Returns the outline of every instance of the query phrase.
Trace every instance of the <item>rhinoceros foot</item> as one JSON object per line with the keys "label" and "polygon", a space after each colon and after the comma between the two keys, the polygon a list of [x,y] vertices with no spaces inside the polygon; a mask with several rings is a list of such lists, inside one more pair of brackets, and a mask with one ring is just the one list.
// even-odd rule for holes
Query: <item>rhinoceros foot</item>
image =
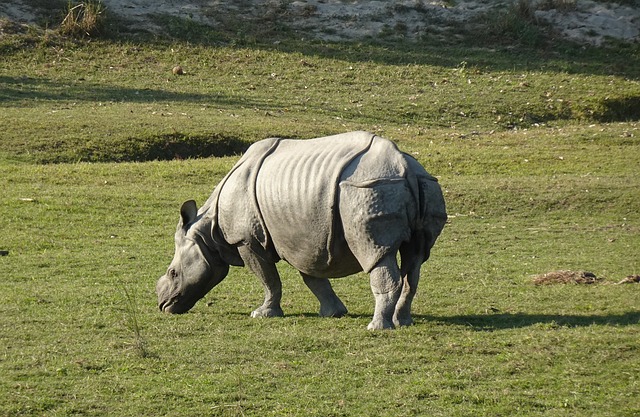
{"label": "rhinoceros foot", "polygon": [[393,320],[395,326],[410,326],[414,324],[413,320],[410,316],[406,317],[407,316],[403,317],[395,316]]}
{"label": "rhinoceros foot", "polygon": [[369,330],[378,330],[393,329],[395,328],[394,323],[388,320],[374,318],[369,324],[367,328]]}
{"label": "rhinoceros foot", "polygon": [[414,324],[413,320],[411,316],[411,303],[405,298],[401,298],[397,305],[396,310],[393,317],[393,322],[396,327],[403,326],[410,326]]}
{"label": "rhinoceros foot", "polygon": [[283,317],[284,313],[280,307],[266,307],[262,306],[252,312],[251,315],[252,318],[260,318],[279,317]]}
{"label": "rhinoceros foot", "polygon": [[335,304],[327,305],[322,305],[320,309],[319,315],[322,317],[333,317],[337,318],[342,317],[346,315],[348,311],[342,302],[338,298]]}

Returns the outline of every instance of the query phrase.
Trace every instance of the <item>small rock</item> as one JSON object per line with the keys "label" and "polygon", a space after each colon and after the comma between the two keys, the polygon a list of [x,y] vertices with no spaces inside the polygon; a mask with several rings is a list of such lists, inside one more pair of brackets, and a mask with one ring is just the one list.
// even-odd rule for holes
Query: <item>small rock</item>
{"label": "small rock", "polygon": [[184,71],[182,67],[179,65],[173,67],[172,72],[174,75],[184,75]]}

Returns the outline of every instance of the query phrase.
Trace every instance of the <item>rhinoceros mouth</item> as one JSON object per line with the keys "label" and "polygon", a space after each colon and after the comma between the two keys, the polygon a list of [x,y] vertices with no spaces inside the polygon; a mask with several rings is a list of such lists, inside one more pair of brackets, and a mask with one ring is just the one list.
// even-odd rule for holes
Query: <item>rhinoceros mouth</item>
{"label": "rhinoceros mouth", "polygon": [[173,297],[166,300],[162,301],[158,304],[160,311],[167,313],[174,314],[181,314],[185,313],[191,309],[195,303],[188,302],[178,297]]}
{"label": "rhinoceros mouth", "polygon": [[156,292],[158,296],[158,306],[160,311],[168,313],[177,313],[187,311],[180,308],[181,294],[173,288],[170,282],[165,277],[161,277],[156,286]]}
{"label": "rhinoceros mouth", "polygon": [[187,309],[181,308],[179,305],[173,302],[167,302],[163,303],[159,306],[161,311],[167,313],[176,314],[180,314],[184,313],[189,310]]}
{"label": "rhinoceros mouth", "polygon": [[177,301],[174,297],[173,299],[169,299],[161,302],[160,304],[159,302],[159,307],[160,311],[167,313],[177,314],[185,312],[186,310],[181,309],[177,303]]}

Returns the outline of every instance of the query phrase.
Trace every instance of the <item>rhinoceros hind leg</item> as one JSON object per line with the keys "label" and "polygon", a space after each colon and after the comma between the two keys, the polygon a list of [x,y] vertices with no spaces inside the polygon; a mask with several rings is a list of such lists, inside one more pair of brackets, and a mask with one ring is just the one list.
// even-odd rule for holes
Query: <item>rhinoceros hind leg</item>
{"label": "rhinoceros hind leg", "polygon": [[396,326],[408,326],[414,324],[411,315],[411,305],[417,290],[418,283],[420,278],[420,269],[425,257],[429,258],[427,250],[425,255],[424,244],[425,240],[414,239],[411,243],[403,245],[400,249],[402,267],[401,268],[401,274],[403,277],[403,289],[394,314],[393,321]]}
{"label": "rhinoceros hind leg", "polygon": [[403,287],[401,295],[396,307],[396,309],[393,317],[393,321],[396,326],[409,326],[413,324],[413,320],[411,316],[411,307],[413,299],[416,293],[417,286],[419,279],[420,269],[420,265],[412,267],[403,278]]}
{"label": "rhinoceros hind leg", "polygon": [[347,314],[347,309],[332,288],[330,281],[325,278],[317,278],[301,273],[304,281],[307,286],[318,299],[320,303],[320,310],[319,315],[322,317],[341,317]]}
{"label": "rhinoceros hind leg", "polygon": [[276,268],[275,263],[267,261],[254,253],[247,247],[240,247],[239,252],[245,264],[261,281],[263,285],[265,293],[263,305],[258,308],[251,313],[251,317],[255,318],[274,317],[281,317],[284,315],[280,305],[282,294],[282,286],[280,278]]}
{"label": "rhinoceros hind leg", "polygon": [[399,269],[394,255],[386,255],[373,269],[370,273],[370,280],[371,286],[375,299],[375,307],[373,319],[368,326],[368,330],[393,329],[394,327],[393,318],[397,303],[402,291],[402,283]]}

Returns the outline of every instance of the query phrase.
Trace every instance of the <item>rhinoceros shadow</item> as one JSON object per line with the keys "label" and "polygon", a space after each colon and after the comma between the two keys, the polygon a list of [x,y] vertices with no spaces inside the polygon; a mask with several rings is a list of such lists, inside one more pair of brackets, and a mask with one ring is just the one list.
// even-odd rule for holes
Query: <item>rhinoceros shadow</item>
{"label": "rhinoceros shadow", "polygon": [[[415,325],[420,326],[432,324],[440,324],[464,326],[474,330],[487,332],[500,330],[524,328],[536,325],[546,325],[571,328],[595,325],[608,326],[627,326],[640,324],[640,311],[633,311],[620,314],[600,315],[533,314],[521,313],[495,313],[464,315],[441,316],[418,314],[412,314]],[[299,317],[311,319],[320,319],[316,312],[291,312],[286,317]],[[347,313],[346,318],[367,320],[372,317],[367,314]],[[237,312],[231,313],[238,316],[246,316],[246,312]]]}
{"label": "rhinoceros shadow", "polygon": [[600,315],[535,314],[519,313],[494,313],[467,315],[439,316],[431,315],[413,315],[416,324],[431,322],[465,326],[477,331],[493,331],[497,330],[521,328],[542,324],[564,327],[584,327],[593,325],[616,326],[640,325],[640,311],[632,311],[620,314]]}

